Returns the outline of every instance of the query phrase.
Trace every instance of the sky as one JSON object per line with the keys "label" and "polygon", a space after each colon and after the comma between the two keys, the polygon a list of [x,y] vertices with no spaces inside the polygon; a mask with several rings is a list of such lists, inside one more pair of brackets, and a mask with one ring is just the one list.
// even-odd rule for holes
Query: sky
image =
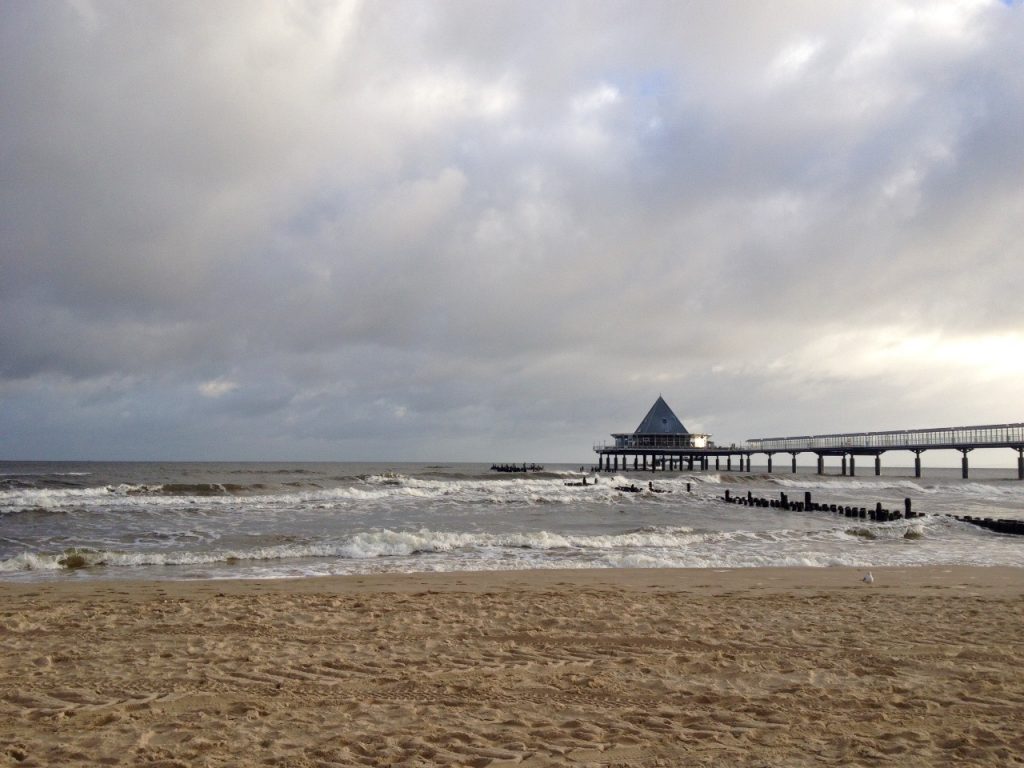
{"label": "sky", "polygon": [[[1024,5],[995,0],[802,2],[329,2],[0,1],[0,459],[591,461],[593,444],[634,428],[661,394],[688,428],[725,444],[755,437],[1024,422]],[[1010,465],[1014,452],[985,451],[984,463]]]}

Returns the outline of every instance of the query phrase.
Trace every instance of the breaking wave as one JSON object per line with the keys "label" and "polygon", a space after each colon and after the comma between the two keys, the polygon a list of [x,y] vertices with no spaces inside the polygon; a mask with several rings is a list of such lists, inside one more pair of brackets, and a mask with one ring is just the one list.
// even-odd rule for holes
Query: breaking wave
{"label": "breaking wave", "polygon": [[40,553],[24,552],[0,562],[0,572],[32,570],[56,570],[70,568],[103,566],[188,565],[297,558],[336,558],[357,560],[387,557],[406,557],[436,553],[448,553],[458,550],[528,550],[549,551],[556,550],[599,551],[620,548],[660,548],[685,546],[703,537],[684,527],[643,529],[601,536],[581,536],[544,531],[502,534],[387,530],[358,533],[343,541],[334,543],[292,543],[248,548],[201,551],[137,552],[106,551],[73,547],[58,553]]}

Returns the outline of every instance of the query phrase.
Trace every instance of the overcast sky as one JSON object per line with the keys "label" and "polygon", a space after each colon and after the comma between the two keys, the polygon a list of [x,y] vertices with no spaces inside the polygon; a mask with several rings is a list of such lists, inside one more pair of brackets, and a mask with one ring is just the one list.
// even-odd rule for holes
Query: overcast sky
{"label": "overcast sky", "polygon": [[[739,2],[181,2],[0,2],[0,458],[590,461],[592,443],[635,428],[660,393],[688,427],[724,443],[764,436],[1024,421],[1024,6],[996,1]],[[1006,464],[1016,456],[1005,449],[971,461]]]}

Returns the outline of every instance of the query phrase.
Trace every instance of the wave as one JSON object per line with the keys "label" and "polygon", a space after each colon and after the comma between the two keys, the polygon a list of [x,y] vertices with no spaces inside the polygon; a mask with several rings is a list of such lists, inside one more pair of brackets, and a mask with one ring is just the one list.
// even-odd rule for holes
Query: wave
{"label": "wave", "polygon": [[926,522],[914,523],[867,525],[812,531],[782,529],[771,531],[698,531],[685,526],[645,526],[614,534],[577,534],[540,531],[493,533],[421,530],[401,531],[387,529],[359,532],[337,542],[290,541],[270,545],[231,549],[126,552],[79,547],[51,553],[23,552],[0,562],[0,572],[71,569],[103,566],[112,567],[232,564],[247,561],[330,558],[342,560],[368,560],[380,558],[413,558],[429,555],[466,555],[504,557],[530,551],[555,556],[563,563],[567,557],[599,558],[599,562],[637,562],[653,558],[662,563],[686,561],[692,568],[695,557],[735,550],[734,564],[762,560],[777,564],[779,554],[764,550],[774,544],[812,551],[815,544],[842,539],[917,539],[925,536]]}
{"label": "wave", "polygon": [[208,496],[237,495],[265,490],[267,486],[261,483],[246,484],[226,483],[166,483],[152,486],[145,485],[130,489],[124,492],[131,493],[178,496]]}
{"label": "wave", "polygon": [[383,530],[357,533],[341,542],[291,543],[242,549],[126,552],[73,547],[58,553],[23,552],[0,562],[0,572],[31,570],[52,570],[98,566],[189,565],[297,558],[337,558],[358,560],[388,557],[408,557],[429,554],[451,553],[457,550],[592,550],[597,551],[621,548],[662,548],[686,546],[704,537],[685,527],[652,527],[618,534],[600,535],[572,535],[545,531],[501,534],[442,532],[428,530],[406,531]]}
{"label": "wave", "polygon": [[[0,576],[83,569],[118,578],[117,569],[199,566],[203,572],[175,570],[164,572],[169,578],[262,577],[398,571],[406,572],[551,568],[686,567],[690,568],[780,566],[846,566],[916,565],[941,563],[1023,565],[1018,549],[991,549],[1000,536],[941,515],[919,519],[879,524],[841,519],[829,528],[720,531],[665,525],[642,526],[610,534],[578,534],[548,530],[498,533],[422,529],[416,530],[373,529],[328,541],[264,535],[250,542],[222,548],[198,547],[173,538],[182,548],[152,548],[133,550],[77,547],[56,551],[21,551],[0,561]],[[160,575],[149,570],[147,578]]]}

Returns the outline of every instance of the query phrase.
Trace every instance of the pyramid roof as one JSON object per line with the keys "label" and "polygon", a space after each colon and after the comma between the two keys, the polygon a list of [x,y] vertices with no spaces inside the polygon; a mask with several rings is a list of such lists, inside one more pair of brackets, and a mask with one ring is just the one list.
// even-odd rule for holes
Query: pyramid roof
{"label": "pyramid roof", "polygon": [[688,431],[660,395],[633,434],[689,434]]}

